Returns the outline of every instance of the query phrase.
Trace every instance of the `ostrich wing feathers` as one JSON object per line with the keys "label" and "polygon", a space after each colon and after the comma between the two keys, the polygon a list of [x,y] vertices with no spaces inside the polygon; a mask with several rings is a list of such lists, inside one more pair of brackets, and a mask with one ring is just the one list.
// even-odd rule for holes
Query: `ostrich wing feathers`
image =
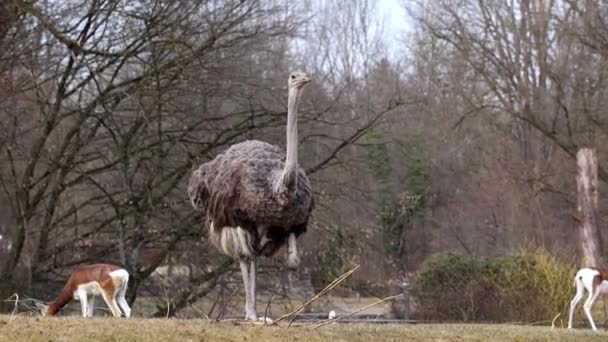
{"label": "ostrich wing feathers", "polygon": [[202,165],[192,174],[188,188],[190,200],[196,209],[206,211],[207,219],[213,222],[216,227],[241,227],[248,230],[256,230],[257,225],[280,228],[298,235],[306,231],[307,222],[314,205],[313,197],[309,181],[302,169],[298,169],[297,188],[293,192],[285,194],[275,194],[274,185],[283,170],[285,162],[285,154],[278,148],[262,141],[250,140],[232,146],[212,160]]}

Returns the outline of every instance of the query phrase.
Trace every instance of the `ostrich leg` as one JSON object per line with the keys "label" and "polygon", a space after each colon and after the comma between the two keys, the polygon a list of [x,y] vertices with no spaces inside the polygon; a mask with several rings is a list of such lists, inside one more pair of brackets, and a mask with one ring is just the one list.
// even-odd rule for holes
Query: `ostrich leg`
{"label": "ostrich leg", "polygon": [[249,319],[255,320],[254,319],[260,321],[266,324],[272,324],[273,320],[268,317],[259,317],[257,314],[256,300],[257,296],[256,292],[257,284],[256,278],[257,276],[257,259],[252,259],[250,263],[250,271],[249,269],[250,282],[249,287],[250,285],[250,300],[249,304],[251,309],[248,309],[248,313],[253,313],[248,315]]}
{"label": "ostrich leg", "polygon": [[252,259],[250,263],[250,299],[251,297],[250,304],[250,311],[248,311],[254,314],[250,317],[255,317],[256,321],[258,318],[257,314],[256,299],[256,292],[257,264],[256,259]]}
{"label": "ostrich leg", "polygon": [[250,320],[257,320],[257,314],[255,310],[255,306],[253,306],[253,311],[252,309],[251,286],[251,282],[249,268],[249,263],[245,260],[240,259],[239,262],[241,270],[245,292],[246,304],[245,302],[246,315],[245,319]]}

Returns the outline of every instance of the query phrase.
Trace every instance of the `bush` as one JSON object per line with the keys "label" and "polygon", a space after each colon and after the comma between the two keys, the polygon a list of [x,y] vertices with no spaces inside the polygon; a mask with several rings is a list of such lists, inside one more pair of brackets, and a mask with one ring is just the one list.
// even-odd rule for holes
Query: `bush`
{"label": "bush", "polygon": [[312,278],[313,285],[317,291],[322,289],[353,266],[350,262],[357,250],[356,242],[351,234],[347,231],[336,227],[330,231],[329,236],[324,240],[324,245],[316,260],[317,266],[313,267]]}
{"label": "bush", "polygon": [[575,270],[574,263],[569,261],[560,261],[541,248],[523,252],[516,256],[508,256],[485,258],[446,253],[433,255],[423,264],[414,281],[412,295],[416,305],[414,312],[417,319],[437,321],[462,321],[533,322],[550,320],[559,312],[567,314],[567,307],[573,293],[572,280]]}

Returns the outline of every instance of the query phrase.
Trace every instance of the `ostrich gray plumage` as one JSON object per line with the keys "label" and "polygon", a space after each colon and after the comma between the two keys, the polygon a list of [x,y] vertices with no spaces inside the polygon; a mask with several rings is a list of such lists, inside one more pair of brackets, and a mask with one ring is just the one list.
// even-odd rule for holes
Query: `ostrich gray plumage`
{"label": "ostrich gray plumage", "polygon": [[295,72],[290,74],[288,81],[289,86],[286,154],[273,145],[261,141],[251,140],[235,144],[209,162],[203,164],[193,172],[188,185],[188,194],[194,208],[206,213],[210,242],[223,253],[239,260],[246,296],[246,319],[257,320],[256,303],[256,257],[261,256],[273,256],[283,245],[287,244],[287,265],[294,269],[300,262],[296,245],[297,237],[306,232],[308,221],[314,206],[314,200],[309,181],[304,172],[297,164],[297,108],[302,89],[310,80],[304,73]]}
{"label": "ostrich gray plumage", "polygon": [[[305,232],[310,214],[314,206],[314,201],[309,181],[302,169],[298,168],[296,186],[292,191],[288,188],[280,193],[275,193],[275,184],[279,181],[285,166],[285,154],[278,148],[268,143],[256,140],[249,140],[234,145],[211,161],[203,164],[192,174],[187,190],[193,206],[198,210],[206,212],[210,240],[217,249],[234,258],[254,258],[258,256],[272,256],[285,244],[290,233],[294,233],[297,237]],[[246,246],[232,246],[231,241],[222,241],[222,230],[239,227],[248,232]],[[235,243],[240,243],[237,238]]]}

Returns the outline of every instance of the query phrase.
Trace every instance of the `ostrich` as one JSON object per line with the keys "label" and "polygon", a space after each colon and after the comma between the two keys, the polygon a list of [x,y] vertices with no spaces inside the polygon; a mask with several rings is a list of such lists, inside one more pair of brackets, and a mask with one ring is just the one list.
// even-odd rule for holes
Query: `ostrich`
{"label": "ostrich", "polygon": [[221,252],[239,261],[245,292],[246,301],[245,306],[246,320],[259,321],[256,309],[256,260],[258,256],[270,257],[276,253],[283,245],[287,245],[287,266],[294,270],[300,262],[296,243],[296,239],[305,232],[314,203],[313,196],[308,178],[297,162],[297,108],[303,88],[310,80],[304,72],[292,72],[288,79],[288,96],[286,154],[279,148],[268,143],[256,140],[249,140],[233,145],[214,159],[201,165],[191,176],[188,186],[188,194],[192,204],[195,209],[206,213],[206,223],[211,243]]}

